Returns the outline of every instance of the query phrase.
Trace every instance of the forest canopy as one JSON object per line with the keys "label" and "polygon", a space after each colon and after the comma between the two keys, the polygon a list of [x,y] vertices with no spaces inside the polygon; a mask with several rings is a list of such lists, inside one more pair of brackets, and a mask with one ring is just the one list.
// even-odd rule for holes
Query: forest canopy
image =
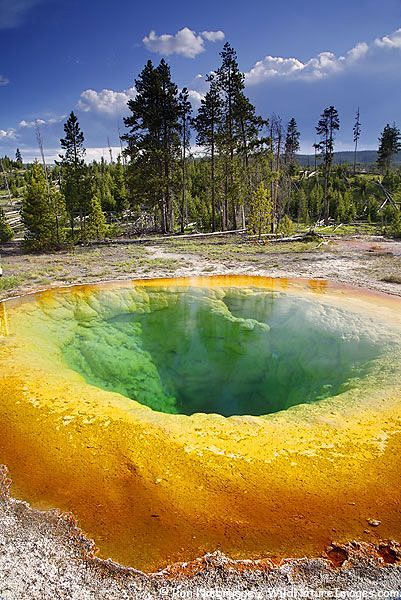
{"label": "forest canopy", "polygon": [[[386,124],[380,136],[376,163],[368,168],[359,166],[358,154],[363,128],[363,118],[358,107],[351,136],[355,149],[348,164],[337,165],[335,161],[336,136],[341,126],[341,116],[333,105],[323,108],[316,125],[314,151],[306,166],[299,161],[301,138],[295,115],[286,124],[279,115],[259,115],[246,94],[244,73],[240,72],[236,51],[227,42],[220,54],[220,64],[206,77],[207,89],[197,110],[192,107],[188,90],[179,88],[173,80],[170,67],[163,58],[157,66],[149,60],[135,80],[136,96],[128,102],[121,142],[121,153],[115,158],[110,148],[110,161],[86,162],[85,136],[75,113],[71,112],[64,125],[64,134],[60,141],[60,156],[55,165],[46,164],[39,124],[36,131],[42,161],[26,166],[21,151],[17,149],[14,161],[5,156],[1,161],[1,185],[9,198],[21,198],[21,218],[27,248],[37,250],[96,239],[147,232],[173,233],[184,232],[248,231],[258,236],[294,230],[295,224],[313,228],[318,223],[352,223],[357,219],[382,225],[392,235],[400,235],[401,170],[395,166],[394,159],[401,150],[401,134],[396,124]],[[14,235],[5,210],[0,207],[0,242],[7,242]]]}

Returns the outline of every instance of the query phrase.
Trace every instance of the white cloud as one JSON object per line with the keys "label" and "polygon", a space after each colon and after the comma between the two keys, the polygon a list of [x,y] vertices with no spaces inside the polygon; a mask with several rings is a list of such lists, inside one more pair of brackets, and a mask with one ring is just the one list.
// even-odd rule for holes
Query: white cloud
{"label": "white cloud", "polygon": [[148,35],[143,38],[143,42],[146,48],[151,51],[159,54],[167,56],[175,54],[184,56],[189,58],[193,58],[205,51],[205,40],[211,42],[221,41],[226,37],[223,31],[206,31],[198,33],[186,27],[174,34],[164,34],[158,35],[152,30]]}
{"label": "white cloud", "polygon": [[0,86],[5,86],[9,84],[9,80],[5,77],[1,75],[0,76]]}
{"label": "white cloud", "polygon": [[52,117],[45,119],[40,118],[33,120],[22,120],[18,123],[20,128],[34,128],[36,125],[41,126],[50,126],[61,122],[66,119],[67,115],[59,115],[61,116]]}
{"label": "white cloud", "polygon": [[388,48],[401,48],[401,29],[399,29],[391,35],[376,39],[371,43],[361,42],[357,44],[344,55],[338,56],[331,52],[325,51],[310,59],[304,62],[296,58],[290,58],[267,56],[261,60],[256,62],[250,70],[245,75],[247,84],[251,85],[256,84],[268,79],[277,78],[292,80],[318,80],[339,72],[351,67],[356,63],[365,59],[379,49]]}
{"label": "white cloud", "polygon": [[271,78],[278,78],[312,80],[321,79],[329,75],[343,70],[347,64],[360,59],[366,52],[365,48],[363,44],[360,44],[348,52],[346,56],[337,57],[334,53],[328,52],[322,52],[316,57],[312,58],[305,63],[296,58],[287,58],[268,56],[258,62],[245,74],[247,84],[252,85]]}
{"label": "white cloud", "polygon": [[196,90],[188,90],[188,94],[191,102],[192,102],[193,106],[196,107],[200,106],[201,102],[201,101],[205,96],[204,94]]}
{"label": "white cloud", "polygon": [[12,128],[5,130],[0,129],[0,139],[3,140],[12,139],[16,139],[16,130]]}
{"label": "white cloud", "polygon": [[401,28],[393,33],[387,36],[381,38],[377,38],[374,43],[377,47],[382,48],[401,48]]}
{"label": "white cloud", "polygon": [[81,95],[77,107],[85,112],[93,111],[111,116],[120,115],[127,110],[127,102],[136,96],[136,91],[135,86],[128,89],[123,91],[116,91],[108,89],[104,89],[99,92],[91,89],[85,90]]}
{"label": "white cloud", "polygon": [[223,31],[219,30],[217,31],[203,31],[201,34],[202,37],[208,41],[213,42],[222,41],[225,39],[225,35]]}
{"label": "white cloud", "polygon": [[365,57],[369,50],[369,46],[366,42],[363,42],[359,43],[347,53],[347,60],[350,62],[357,61]]}
{"label": "white cloud", "polygon": [[[92,147],[90,148],[86,148],[86,162],[91,162],[94,160],[99,161],[103,157],[106,162],[109,162],[110,158],[109,147]],[[111,149],[114,161],[117,157],[121,152],[121,146],[112,146]]]}
{"label": "white cloud", "polygon": [[[94,160],[99,161],[103,157],[106,162],[110,161],[109,148],[107,147],[90,147],[86,149],[85,160],[88,164]],[[39,149],[36,147],[26,147],[21,149],[22,154],[23,152],[24,161],[31,163],[36,159],[41,160]],[[46,160],[49,164],[59,159],[60,152],[60,148],[44,148]],[[117,157],[121,152],[120,146],[111,146],[114,161]]]}
{"label": "white cloud", "polygon": [[153,52],[168,56],[174,54],[181,55],[190,58],[194,58],[205,50],[203,38],[190,29],[186,27],[178,31],[175,35],[167,34],[157,35],[155,31],[151,31],[148,36],[143,37],[143,42],[145,47]]}

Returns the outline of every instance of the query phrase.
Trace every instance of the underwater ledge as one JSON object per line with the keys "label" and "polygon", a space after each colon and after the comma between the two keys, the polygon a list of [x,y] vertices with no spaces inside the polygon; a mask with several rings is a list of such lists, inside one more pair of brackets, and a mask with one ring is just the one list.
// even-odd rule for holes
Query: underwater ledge
{"label": "underwater ledge", "polygon": [[[1,378],[0,461],[8,465],[13,476],[15,494],[38,508],[54,507],[74,512],[86,533],[95,539],[101,554],[143,570],[154,570],[180,560],[187,560],[219,548],[234,558],[318,556],[331,540],[367,539],[378,543],[382,539],[399,539],[400,473],[393,459],[400,446],[400,389],[397,369],[379,362],[360,389],[352,388],[312,404],[303,404],[266,416],[232,416],[228,418],[213,414],[162,414],[112,391],[103,390],[88,383],[81,374],[66,366],[61,348],[56,351],[53,341],[43,336],[43,321],[37,317],[38,306],[40,316],[57,325],[57,340],[70,333],[64,323],[66,312],[87,319],[93,306],[80,300],[100,289],[109,296],[112,288],[127,288],[127,282],[43,292],[26,300],[1,305],[3,339],[0,344]],[[303,299],[312,296],[338,310],[346,309],[363,321],[367,318],[377,339],[390,327],[389,339],[400,330],[400,301],[383,295],[319,283],[278,281],[255,277],[133,282],[128,288],[191,286],[254,288],[288,294]],[[372,326],[380,316],[379,330]],[[368,521],[381,523],[375,528]],[[390,348],[395,359],[395,345]]]}

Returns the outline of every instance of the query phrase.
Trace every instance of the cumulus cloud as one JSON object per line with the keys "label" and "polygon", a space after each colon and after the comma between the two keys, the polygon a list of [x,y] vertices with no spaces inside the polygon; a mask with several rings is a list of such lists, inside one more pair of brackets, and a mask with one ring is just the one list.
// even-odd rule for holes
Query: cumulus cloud
{"label": "cumulus cloud", "polygon": [[5,130],[0,129],[0,139],[4,140],[11,139],[16,139],[16,130],[12,128]]}
{"label": "cumulus cloud", "polygon": [[143,38],[143,42],[146,48],[151,51],[159,54],[167,56],[175,54],[189,58],[193,58],[205,51],[205,41],[214,42],[223,40],[225,36],[224,32],[220,31],[206,31],[198,33],[186,27],[173,34],[164,34],[158,35],[152,30],[148,35]]}
{"label": "cumulus cloud", "polygon": [[[89,163],[94,160],[99,161],[102,157],[106,162],[110,161],[109,147],[86,147],[85,162]],[[38,148],[36,147],[25,147],[20,149],[23,151],[24,161],[29,162],[30,163],[41,159]],[[44,148],[46,162],[50,163],[59,160],[60,152],[60,148]],[[121,146],[111,146],[114,161],[120,153],[121,155]]]}
{"label": "cumulus cloud", "polygon": [[104,89],[100,91],[89,89],[82,92],[77,107],[85,112],[93,111],[111,116],[120,115],[126,111],[127,107],[127,102],[136,96],[136,91],[135,86],[128,89],[123,91],[116,91],[109,89]]}
{"label": "cumulus cloud", "polygon": [[219,30],[217,31],[203,31],[201,34],[202,37],[208,41],[213,42],[222,41],[225,39],[225,35],[223,31]]}
{"label": "cumulus cloud", "polygon": [[357,46],[348,52],[346,56],[337,57],[333,52],[323,52],[307,61],[303,62],[296,58],[287,58],[268,56],[258,62],[245,74],[246,80],[249,85],[256,84],[264,80],[272,78],[278,78],[312,80],[321,79],[329,75],[343,70],[347,64],[360,59],[367,51],[362,43]]}
{"label": "cumulus cloud", "polygon": [[346,57],[349,63],[352,63],[353,61],[357,61],[365,57],[369,50],[369,46],[366,42],[362,42],[360,43],[359,43],[347,53],[347,57]]}
{"label": "cumulus cloud", "polygon": [[188,90],[188,92],[189,98],[194,107],[196,107],[200,106],[201,102],[205,95],[202,93],[196,90]]}
{"label": "cumulus cloud", "polygon": [[377,38],[374,43],[377,47],[382,48],[386,48],[390,49],[395,48],[401,48],[401,28],[393,33],[387,36],[381,38]]}
{"label": "cumulus cloud", "polygon": [[379,49],[388,48],[401,48],[401,28],[391,35],[378,38],[371,43],[361,42],[357,44],[344,55],[338,56],[331,52],[325,51],[310,59],[304,62],[296,58],[290,58],[267,56],[261,60],[256,62],[250,70],[245,75],[247,84],[251,85],[256,84],[268,79],[277,78],[291,80],[318,80],[343,71],[371,55]]}
{"label": "cumulus cloud", "polygon": [[22,120],[18,123],[20,128],[33,128],[38,125],[39,126],[50,126],[59,123],[65,119],[66,119],[67,115],[61,115],[59,116],[51,117],[47,119],[39,118],[32,120]]}
{"label": "cumulus cloud", "polygon": [[[77,107],[85,112],[94,112],[110,116],[121,116],[127,112],[127,102],[136,96],[136,90],[134,86],[124,91],[117,91],[109,89],[104,89],[98,92],[90,89],[86,90],[82,93],[78,102]],[[204,94],[196,90],[188,89],[189,98],[194,107],[199,107]],[[35,121],[31,122],[23,121],[19,123],[21,127],[35,126]]]}

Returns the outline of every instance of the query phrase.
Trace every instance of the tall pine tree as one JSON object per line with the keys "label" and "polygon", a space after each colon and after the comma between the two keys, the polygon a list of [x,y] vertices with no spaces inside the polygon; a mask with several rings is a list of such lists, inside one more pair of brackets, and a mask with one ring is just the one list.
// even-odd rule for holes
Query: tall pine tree
{"label": "tall pine tree", "polygon": [[113,193],[115,201],[115,209],[120,216],[128,207],[127,191],[126,186],[124,170],[124,166],[122,162],[121,155],[118,155],[116,163],[113,170],[114,191]]}
{"label": "tall pine tree", "polygon": [[[263,120],[255,114],[255,108],[244,94],[245,82],[244,74],[239,70],[236,51],[226,42],[220,55],[222,60],[221,66],[216,73],[216,80],[222,103],[222,116],[219,139],[220,151],[224,160],[224,175],[225,179],[224,192],[224,208],[222,218],[223,229],[227,229],[231,223],[236,230],[239,220],[243,228],[245,224],[244,200],[241,196],[238,179],[239,167],[236,157],[242,158],[246,177],[246,185],[247,189],[245,196],[249,197],[250,189],[249,158],[252,147],[257,144],[260,131],[264,124]],[[231,220],[228,212],[231,211]]]}
{"label": "tall pine tree", "polygon": [[294,162],[296,153],[300,150],[300,135],[295,118],[291,118],[288,124],[287,129],[285,143],[285,158],[286,162],[290,164]]}
{"label": "tall pine tree", "polygon": [[222,118],[222,104],[214,75],[210,75],[207,80],[209,84],[209,89],[205,96],[201,101],[201,105],[198,111],[197,117],[194,120],[194,126],[197,132],[197,143],[205,148],[210,158],[211,176],[210,184],[211,188],[212,229],[213,233],[216,229],[216,158],[218,139],[218,133],[221,126]]}
{"label": "tall pine tree", "polygon": [[21,213],[22,219],[25,229],[25,244],[29,250],[44,250],[58,246],[60,239],[60,233],[59,229],[63,224],[63,217],[65,213],[64,204],[64,198],[58,190],[52,189],[49,191],[45,175],[42,166],[36,161],[28,170],[26,190],[23,197]]}
{"label": "tall pine tree", "polygon": [[65,137],[60,140],[61,146],[64,153],[60,154],[61,162],[61,170],[62,176],[61,180],[62,190],[65,197],[67,210],[69,215],[72,237],[74,241],[74,218],[78,215],[80,219],[81,232],[84,233],[84,216],[87,205],[85,194],[86,188],[85,181],[85,164],[84,159],[85,155],[84,140],[84,135],[80,128],[78,120],[74,112],[71,112],[64,126]]}
{"label": "tall pine tree", "polygon": [[130,132],[123,136],[128,145],[126,153],[130,158],[129,171],[129,182],[133,195],[141,201],[145,200],[148,208],[158,208],[161,218],[162,232],[174,231],[174,208],[173,185],[176,167],[180,154],[180,133],[178,89],[171,79],[170,68],[163,58],[158,67],[154,67],[150,60],[134,83],[138,94],[127,103],[132,114],[123,120]]}
{"label": "tall pine tree", "polygon": [[[216,73],[216,78],[219,91],[221,95],[223,115],[220,131],[220,150],[224,160],[224,201],[222,219],[222,227],[224,231],[229,228],[230,221],[235,230],[237,227],[237,202],[238,191],[235,179],[235,171],[234,158],[238,143],[238,129],[236,126],[236,105],[240,98],[244,88],[244,76],[239,69],[236,52],[227,41],[224,46],[220,54],[222,61],[221,65]],[[231,221],[230,219],[229,210],[231,210]]]}
{"label": "tall pine tree", "polygon": [[361,131],[360,110],[358,106],[358,108],[355,116],[355,120],[353,128],[354,153],[354,158],[353,169],[354,175],[356,172],[357,155],[359,140],[361,135]]}
{"label": "tall pine tree", "polygon": [[384,129],[379,139],[378,157],[377,162],[380,169],[384,172],[390,169],[394,156],[401,151],[401,133],[394,123],[391,127],[388,123]]}
{"label": "tall pine tree", "polygon": [[180,225],[181,233],[184,233],[185,227],[185,221],[187,209],[187,158],[190,148],[190,132],[191,122],[192,106],[189,100],[189,94],[187,88],[183,88],[178,97],[178,103],[179,119],[181,143],[181,175],[182,173],[181,190],[180,217]]}
{"label": "tall pine tree", "polygon": [[17,164],[18,167],[22,167],[23,163],[22,156],[19,148],[17,148],[16,153],[15,160]]}
{"label": "tall pine tree", "polygon": [[324,110],[316,128],[316,132],[321,139],[319,145],[319,149],[323,158],[324,186],[324,194],[323,198],[324,208],[324,220],[326,225],[328,224],[330,213],[330,202],[329,189],[330,179],[333,161],[335,134],[339,130],[340,124],[338,112],[333,105]]}

